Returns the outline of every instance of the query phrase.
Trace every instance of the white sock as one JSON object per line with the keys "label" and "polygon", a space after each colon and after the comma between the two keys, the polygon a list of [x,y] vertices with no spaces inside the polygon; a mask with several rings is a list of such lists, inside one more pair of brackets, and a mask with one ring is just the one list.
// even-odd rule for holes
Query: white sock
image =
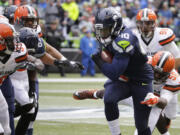
{"label": "white sock", "polygon": [[95,98],[99,98],[96,96],[97,91],[93,93],[93,97]]}
{"label": "white sock", "polygon": [[112,135],[119,135],[121,133],[120,128],[119,121],[117,118],[116,120],[110,121],[108,121],[108,126],[109,124],[110,131]]}
{"label": "white sock", "polygon": [[163,135],[169,135],[171,134],[167,131],[166,133],[162,134]]}

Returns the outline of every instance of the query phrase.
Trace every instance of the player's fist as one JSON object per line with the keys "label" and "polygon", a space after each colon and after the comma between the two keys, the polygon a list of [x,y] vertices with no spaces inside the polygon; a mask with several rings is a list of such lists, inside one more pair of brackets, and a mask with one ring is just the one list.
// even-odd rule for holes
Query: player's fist
{"label": "player's fist", "polygon": [[152,93],[148,93],[145,98],[144,101],[141,102],[141,104],[145,104],[150,107],[152,107],[156,105],[158,103],[159,97],[156,96]]}
{"label": "player's fist", "polygon": [[76,61],[70,61],[71,67],[75,69],[82,70],[84,69],[84,67],[80,62]]}
{"label": "player's fist", "polygon": [[64,61],[60,60],[55,60],[54,63],[55,66],[60,67],[70,67],[74,69],[84,70],[82,69],[84,69],[83,65],[79,62],[75,61],[63,60]]}

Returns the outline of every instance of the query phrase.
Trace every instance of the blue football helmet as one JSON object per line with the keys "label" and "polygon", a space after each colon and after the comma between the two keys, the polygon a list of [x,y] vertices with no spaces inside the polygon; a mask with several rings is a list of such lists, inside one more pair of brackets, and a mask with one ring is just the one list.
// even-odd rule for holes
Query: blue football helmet
{"label": "blue football helmet", "polygon": [[98,41],[105,46],[109,45],[113,40],[114,39],[118,36],[120,32],[123,27],[121,14],[118,11],[111,7],[107,8],[104,8],[97,12],[95,19],[95,34]]}
{"label": "blue football helmet", "polygon": [[15,5],[11,5],[7,7],[4,9],[4,16],[8,18],[9,19],[9,23],[12,24],[14,23],[14,14],[17,8],[17,6]]}
{"label": "blue football helmet", "polygon": [[39,38],[37,34],[32,28],[24,27],[20,29],[19,34],[19,38],[20,42],[24,43],[26,45],[27,49],[33,51],[34,49],[34,53],[37,48],[38,48]]}

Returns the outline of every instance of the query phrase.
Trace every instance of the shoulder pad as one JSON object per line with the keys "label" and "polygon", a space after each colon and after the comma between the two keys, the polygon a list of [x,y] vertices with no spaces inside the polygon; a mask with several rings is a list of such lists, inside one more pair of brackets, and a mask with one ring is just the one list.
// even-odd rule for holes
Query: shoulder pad
{"label": "shoulder pad", "polygon": [[28,55],[26,46],[22,43],[19,43],[15,45],[16,58],[15,59],[16,63],[19,63],[27,60],[27,55]]}
{"label": "shoulder pad", "polygon": [[164,87],[162,88],[169,90],[173,92],[175,92],[179,90],[180,90],[180,76],[176,70],[174,69],[171,73],[167,80],[167,82],[166,82]]}
{"label": "shoulder pad", "polygon": [[171,29],[167,28],[157,28],[157,32],[156,30],[157,34],[158,38],[159,36],[159,44],[163,46],[171,42],[175,39],[175,35],[173,31]]}

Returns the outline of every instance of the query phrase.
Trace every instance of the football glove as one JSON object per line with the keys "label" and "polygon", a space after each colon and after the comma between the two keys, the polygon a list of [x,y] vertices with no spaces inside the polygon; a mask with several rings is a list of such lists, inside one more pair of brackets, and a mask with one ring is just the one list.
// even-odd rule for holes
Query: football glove
{"label": "football glove", "polygon": [[57,58],[54,62],[54,65],[58,67],[70,67],[74,69],[83,70],[84,68],[84,67],[81,63],[76,61],[62,60],[57,60]]}
{"label": "football glove", "polygon": [[156,96],[152,93],[148,93],[145,98],[144,101],[141,102],[141,104],[145,104],[150,107],[152,107],[156,105],[158,103],[159,97]]}
{"label": "football glove", "polygon": [[34,57],[35,56],[28,55],[27,69],[29,70],[33,70],[42,71],[44,69],[44,65],[41,60]]}

